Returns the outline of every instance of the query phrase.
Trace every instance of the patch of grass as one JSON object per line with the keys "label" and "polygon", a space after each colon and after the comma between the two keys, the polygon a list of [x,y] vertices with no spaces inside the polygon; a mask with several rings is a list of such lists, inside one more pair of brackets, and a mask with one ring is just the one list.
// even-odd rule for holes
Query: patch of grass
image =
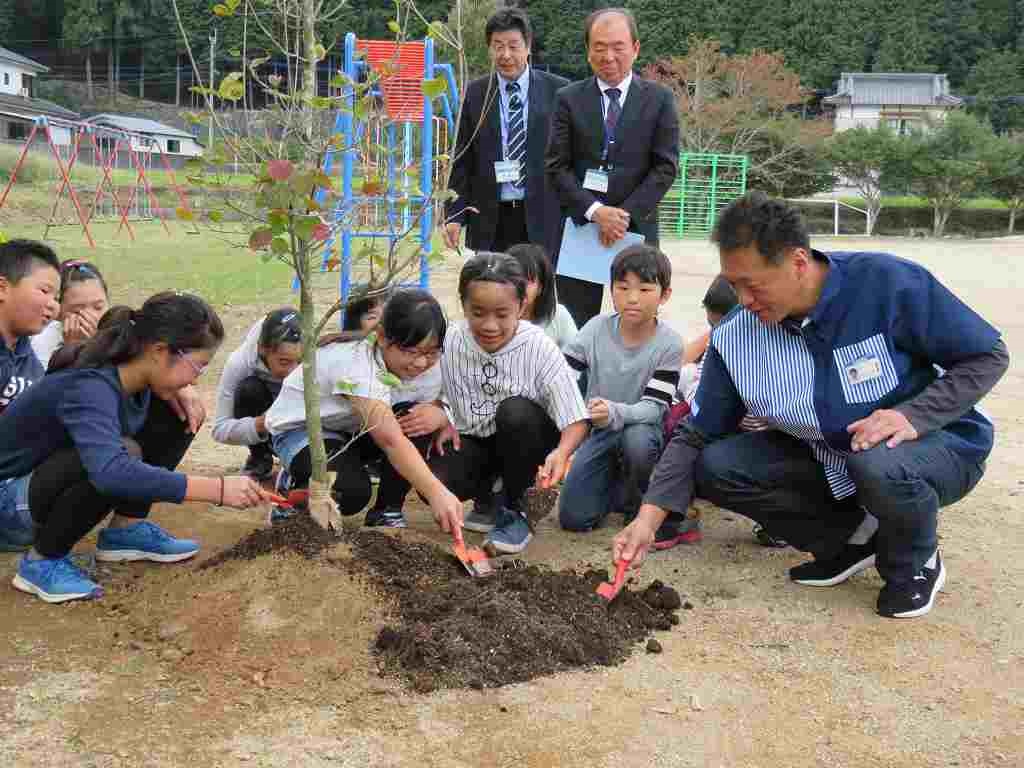
{"label": "patch of grass", "polygon": [[[890,208],[931,208],[930,202],[920,197],[914,196],[884,196],[882,206]],[[961,207],[965,209],[976,210],[1006,210],[1008,206],[1002,201],[994,198],[981,197],[966,200]],[[843,202],[860,208],[864,207],[864,199],[857,197],[845,197],[839,199]]]}
{"label": "patch of grass", "polygon": [[[291,289],[291,270],[279,262],[263,263],[258,255],[238,245],[245,241],[229,242],[208,232],[192,235],[184,223],[172,221],[167,223],[172,235],[167,234],[159,222],[134,223],[137,240],[133,242],[124,230],[118,235],[116,224],[98,223],[91,227],[97,248],[90,248],[80,227],[70,226],[51,229],[49,242],[57,251],[61,259],[76,258],[89,259],[100,268],[111,287],[113,303],[137,303],[156,292],[171,289],[189,291],[201,295],[216,307],[256,303],[275,304],[295,301]],[[40,238],[44,231],[40,224],[30,223],[5,225],[4,230],[8,237]],[[324,285],[337,280],[337,275],[324,274]]]}

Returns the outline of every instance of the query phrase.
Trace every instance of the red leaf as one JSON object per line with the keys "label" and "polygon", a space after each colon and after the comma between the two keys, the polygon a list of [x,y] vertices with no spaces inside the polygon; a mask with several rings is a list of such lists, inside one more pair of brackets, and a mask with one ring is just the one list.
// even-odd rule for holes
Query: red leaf
{"label": "red leaf", "polygon": [[324,241],[330,236],[331,230],[327,224],[319,223],[314,226],[311,237],[311,240],[316,241]]}
{"label": "red leaf", "polygon": [[249,242],[250,249],[255,251],[264,250],[269,247],[273,238],[273,232],[268,228],[263,228],[255,231],[250,235]]}
{"label": "red leaf", "polygon": [[272,160],[267,163],[267,173],[273,180],[281,182],[288,180],[294,171],[294,168],[291,162],[287,160]]}

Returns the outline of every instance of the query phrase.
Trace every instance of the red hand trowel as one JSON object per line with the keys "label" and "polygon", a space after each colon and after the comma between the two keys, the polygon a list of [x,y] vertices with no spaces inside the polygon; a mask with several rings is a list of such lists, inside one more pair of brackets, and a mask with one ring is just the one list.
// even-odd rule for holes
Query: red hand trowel
{"label": "red hand trowel", "polygon": [[626,570],[631,562],[628,560],[619,560],[616,564],[616,572],[613,582],[603,582],[596,588],[596,593],[606,600],[610,602],[618,595],[621,590],[624,583]]}
{"label": "red hand trowel", "polygon": [[489,576],[496,572],[494,566],[483,549],[476,547],[467,547],[462,537],[460,529],[456,529],[453,533],[454,542],[452,546],[452,551],[468,573],[475,578]]}
{"label": "red hand trowel", "polygon": [[289,492],[287,498],[274,493],[267,492],[266,496],[271,501],[279,506],[288,509],[294,509],[295,506],[308,502],[309,497],[309,493],[308,489],[296,489]]}

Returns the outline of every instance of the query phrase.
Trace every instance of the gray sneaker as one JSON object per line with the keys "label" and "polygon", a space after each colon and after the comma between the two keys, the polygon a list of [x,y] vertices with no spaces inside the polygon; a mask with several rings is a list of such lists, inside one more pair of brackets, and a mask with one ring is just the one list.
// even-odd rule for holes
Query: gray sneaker
{"label": "gray sneaker", "polygon": [[494,508],[489,505],[483,505],[478,502],[474,502],[473,510],[464,518],[463,527],[467,530],[482,533],[489,533],[494,529],[496,517]]}

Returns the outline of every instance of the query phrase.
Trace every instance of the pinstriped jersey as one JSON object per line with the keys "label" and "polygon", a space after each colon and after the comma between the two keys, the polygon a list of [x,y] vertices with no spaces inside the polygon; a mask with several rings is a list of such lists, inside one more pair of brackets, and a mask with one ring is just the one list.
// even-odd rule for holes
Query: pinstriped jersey
{"label": "pinstriped jersey", "polygon": [[462,434],[484,437],[494,434],[496,413],[501,402],[510,397],[519,396],[532,400],[541,406],[560,430],[576,422],[586,420],[588,416],[579,388],[560,350],[541,328],[526,321],[520,321],[517,331],[505,346],[493,353],[485,351],[478,345],[466,323],[451,324],[445,339],[441,368],[444,394],[453,414],[455,427]]}

